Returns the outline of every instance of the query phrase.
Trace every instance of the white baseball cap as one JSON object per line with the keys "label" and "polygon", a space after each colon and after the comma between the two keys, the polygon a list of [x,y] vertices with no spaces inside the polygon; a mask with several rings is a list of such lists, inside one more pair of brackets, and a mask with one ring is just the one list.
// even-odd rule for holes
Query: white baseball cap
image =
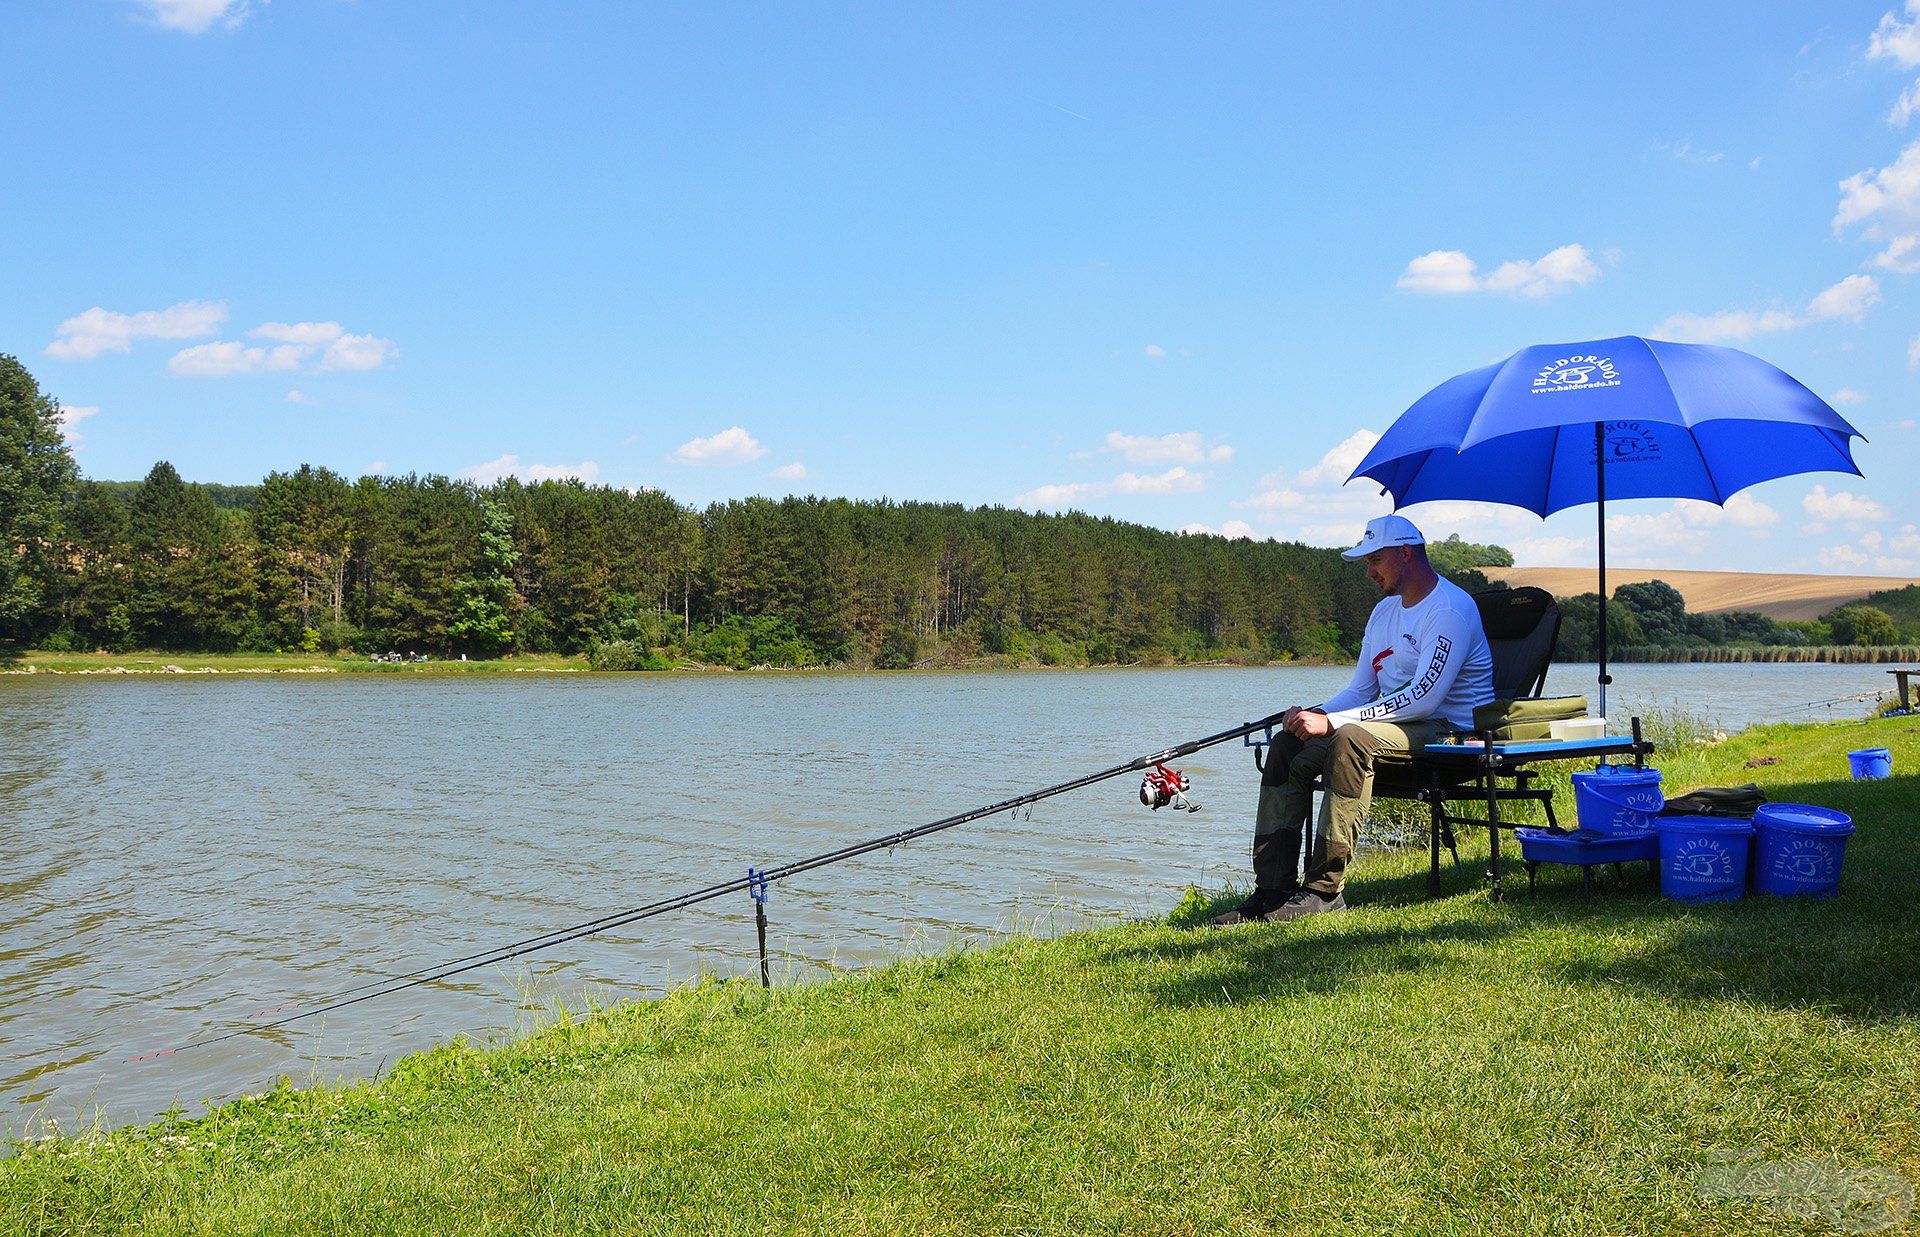
{"label": "white baseball cap", "polygon": [[1408,519],[1395,513],[1373,519],[1367,525],[1361,541],[1353,547],[1341,552],[1344,559],[1359,560],[1380,549],[1404,546],[1425,545],[1423,533]]}

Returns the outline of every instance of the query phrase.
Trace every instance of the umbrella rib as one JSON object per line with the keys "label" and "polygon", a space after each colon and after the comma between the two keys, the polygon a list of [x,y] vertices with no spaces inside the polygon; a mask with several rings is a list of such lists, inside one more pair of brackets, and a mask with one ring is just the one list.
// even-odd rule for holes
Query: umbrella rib
{"label": "umbrella rib", "polygon": [[1721,486],[1714,474],[1707,452],[1701,449],[1697,434],[1697,427],[1693,424],[1688,411],[1680,406],[1671,377],[1656,351],[1648,344],[1646,350],[1661,374],[1670,396],[1674,401],[1676,409],[1682,416],[1681,424],[1687,431],[1701,460],[1703,472],[1713,491],[1715,505],[1723,506],[1730,495],[1724,494]]}

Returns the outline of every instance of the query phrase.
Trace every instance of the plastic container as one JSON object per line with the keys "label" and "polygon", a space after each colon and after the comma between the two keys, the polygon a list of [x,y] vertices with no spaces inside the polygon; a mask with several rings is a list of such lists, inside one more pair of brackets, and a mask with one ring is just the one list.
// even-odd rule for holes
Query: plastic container
{"label": "plastic container", "polygon": [[1557,720],[1550,722],[1550,738],[1555,741],[1580,741],[1604,738],[1607,724],[1605,717],[1587,717],[1583,718]]}
{"label": "plastic container", "polygon": [[1883,747],[1853,751],[1848,754],[1853,778],[1857,780],[1870,780],[1890,777],[1892,772],[1891,750]]}
{"label": "plastic container", "polygon": [[1745,820],[1702,816],[1658,816],[1659,871],[1662,897],[1683,901],[1732,901],[1744,898],[1751,839],[1755,828]]}
{"label": "plastic container", "polygon": [[1631,766],[1602,764],[1590,772],[1575,772],[1572,776],[1577,817],[1582,830],[1610,834],[1651,832],[1655,827],[1655,816],[1665,804],[1659,769],[1637,769]]}
{"label": "plastic container", "polygon": [[1580,866],[1654,860],[1658,859],[1658,838],[1656,833],[1602,834],[1584,830],[1561,833],[1542,828],[1524,827],[1515,830],[1524,860]]}
{"label": "plastic container", "polygon": [[1850,816],[1836,810],[1808,805],[1779,803],[1762,805],[1755,813],[1755,892],[1785,896],[1832,897],[1837,892],[1846,842],[1856,829]]}

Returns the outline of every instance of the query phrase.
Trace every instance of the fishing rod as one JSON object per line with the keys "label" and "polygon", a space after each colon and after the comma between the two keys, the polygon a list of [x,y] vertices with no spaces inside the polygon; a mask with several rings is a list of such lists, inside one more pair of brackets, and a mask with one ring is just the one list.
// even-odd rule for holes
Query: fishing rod
{"label": "fishing rod", "polygon": [[[1023,807],[1127,774],[1145,771],[1141,792],[1142,803],[1155,809],[1169,804],[1192,812],[1198,809],[1187,797],[1191,779],[1167,766],[1166,762],[1279,725],[1283,714],[1275,714],[1004,800],[766,869],[749,869],[748,875],[608,914],[502,945],[334,992],[316,1004],[275,1019],[129,1058],[128,1063],[141,1062],[270,1030],[511,959],[743,891],[761,895],[770,883],[900,845],[999,813]],[[262,1012],[275,1013],[295,1006],[283,1005]]]}

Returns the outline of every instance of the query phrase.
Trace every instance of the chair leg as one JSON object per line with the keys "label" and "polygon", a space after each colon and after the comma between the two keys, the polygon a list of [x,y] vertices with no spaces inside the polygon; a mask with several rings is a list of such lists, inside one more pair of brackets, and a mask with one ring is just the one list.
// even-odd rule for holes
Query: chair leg
{"label": "chair leg", "polygon": [[1582,865],[1583,883],[1583,903],[1591,904],[1592,897],[1592,865]]}
{"label": "chair leg", "polygon": [[1428,801],[1430,812],[1430,866],[1427,882],[1427,892],[1430,897],[1438,896],[1440,889],[1440,854],[1442,831],[1445,826],[1443,816],[1442,801],[1437,795],[1429,794]]}
{"label": "chair leg", "polygon": [[1536,876],[1540,861],[1534,860],[1527,860],[1526,865],[1528,880],[1529,895],[1530,899],[1536,894]]}

